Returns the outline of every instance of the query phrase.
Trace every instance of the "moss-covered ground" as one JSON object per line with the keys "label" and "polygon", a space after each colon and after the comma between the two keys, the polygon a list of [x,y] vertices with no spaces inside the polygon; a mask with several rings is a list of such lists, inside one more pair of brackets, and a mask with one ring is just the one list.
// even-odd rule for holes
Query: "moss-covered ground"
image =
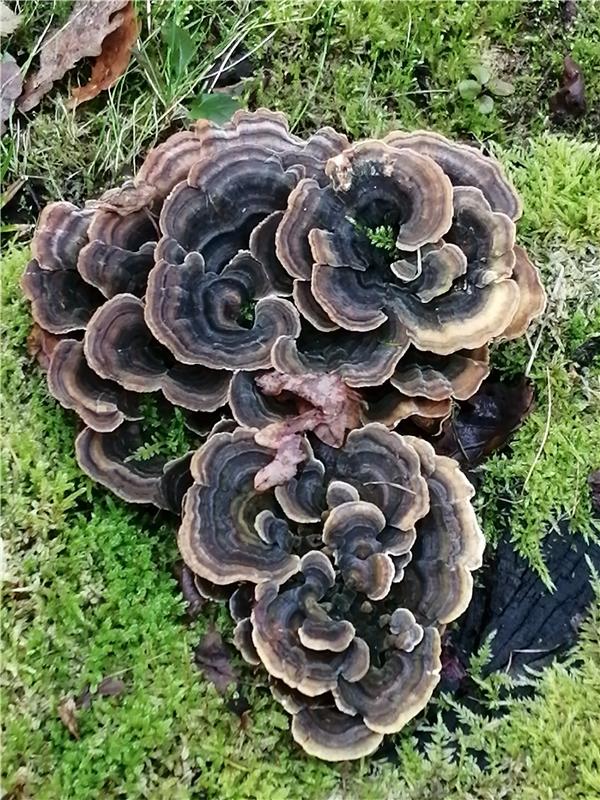
{"label": "moss-covered ground", "polygon": [[[545,576],[540,541],[554,527],[596,536],[586,476],[600,465],[600,370],[597,362],[582,364],[579,347],[600,331],[600,147],[594,140],[600,105],[600,13],[593,2],[579,2],[576,18],[566,28],[558,2],[290,2],[172,2],[139,3],[140,45],[127,74],[109,94],[72,113],[64,108],[65,83],[25,120],[16,120],[2,142],[2,175],[7,185],[20,177],[29,179],[2,219],[2,492],[5,551],[2,612],[2,794],[8,798],[64,799],[275,800],[325,798],[592,800],[600,796],[600,606],[593,608],[571,657],[536,677],[533,698],[505,700],[503,675],[483,683],[490,712],[455,707],[461,725],[450,731],[441,719],[452,698],[440,696],[432,713],[392,740],[398,755],[344,766],[325,765],[303,755],[290,741],[287,717],[271,699],[258,674],[237,663],[250,708],[243,723],[191,664],[191,650],[209,621],[228,634],[226,617],[212,608],[195,625],[187,627],[173,574],[175,519],[129,508],[83,478],[73,458],[74,420],[48,397],[43,378],[25,350],[30,318],[17,284],[27,256],[32,187],[35,198],[77,200],[125,175],[163,131],[181,122],[220,49],[240,39],[255,52],[256,72],[245,85],[244,103],[285,109],[298,131],[329,123],[357,137],[398,127],[426,126],[484,142],[505,164],[523,197],[525,209],[518,233],[542,270],[550,300],[545,319],[525,340],[496,348],[495,365],[507,376],[530,372],[538,404],[507,450],[490,458],[482,468],[479,511],[490,544],[507,531],[519,551]],[[588,83],[588,114],[580,119],[549,119],[546,108],[567,49],[582,64]],[[474,63],[484,63],[515,88],[513,96],[499,99],[485,117],[455,91]],[[26,18],[16,35],[2,44],[22,62],[51,18],[65,19],[71,3],[31,1],[19,4]],[[127,689],[118,697],[99,698],[79,714],[79,740],[72,737],[57,716],[59,702],[112,675],[122,677]],[[183,75],[176,69],[187,35],[195,45]]]}

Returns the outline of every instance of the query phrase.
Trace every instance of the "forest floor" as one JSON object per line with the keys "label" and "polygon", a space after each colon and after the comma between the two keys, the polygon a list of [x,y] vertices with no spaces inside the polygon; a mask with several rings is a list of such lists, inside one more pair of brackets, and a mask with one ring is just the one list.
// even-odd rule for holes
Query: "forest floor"
{"label": "forest floor", "polygon": [[[600,364],[588,347],[600,330],[600,9],[594,2],[486,2],[345,0],[187,0],[137,1],[141,31],[130,67],[113,89],[73,112],[66,108],[67,83],[57,85],[28,117],[14,116],[2,140],[0,170],[3,187],[19,185],[12,199],[2,198],[2,493],[5,552],[2,613],[2,797],[11,800],[86,800],[99,797],[162,800],[308,800],[328,798],[591,800],[600,796],[600,603],[593,604],[572,653],[528,680],[526,697],[503,673],[479,678],[485,652],[472,659],[472,676],[487,704],[473,706],[439,692],[429,711],[393,739],[384,756],[345,765],[324,764],[304,755],[290,739],[287,716],[271,698],[263,679],[240,661],[235,663],[248,709],[241,720],[235,711],[237,696],[221,697],[192,664],[191,650],[210,623],[229,637],[230,623],[216,606],[189,626],[172,569],[176,555],[175,518],[132,509],[84,478],[73,456],[74,419],[48,396],[43,376],[26,350],[31,315],[17,283],[29,256],[28,243],[40,205],[59,198],[79,203],[130,175],[149,147],[186,123],[198,92],[209,90],[216,57],[225,48],[242,56],[237,72],[227,76],[242,106],[282,109],[298,134],[328,123],[354,137],[425,127],[481,144],[501,160],[524,200],[518,235],[542,272],[549,300],[544,318],[524,340],[495,347],[493,357],[497,372],[509,379],[527,372],[535,388],[536,406],[507,448],[479,466],[478,510],[490,549],[504,535],[548,584],[542,539],[552,531],[598,536],[587,476],[600,465]],[[30,0],[12,4],[25,15],[20,28],[1,45],[21,63],[32,55],[45,28],[68,18],[71,2]],[[552,115],[548,100],[560,85],[564,55],[571,53],[586,78],[587,111]],[[457,86],[481,65],[514,88],[514,94],[496,97],[488,115],[459,93]],[[113,676],[125,684],[115,697],[96,697],[78,713],[76,738],[58,718],[58,705]],[[73,79],[86,80],[85,67]],[[456,724],[446,725],[449,708]]]}

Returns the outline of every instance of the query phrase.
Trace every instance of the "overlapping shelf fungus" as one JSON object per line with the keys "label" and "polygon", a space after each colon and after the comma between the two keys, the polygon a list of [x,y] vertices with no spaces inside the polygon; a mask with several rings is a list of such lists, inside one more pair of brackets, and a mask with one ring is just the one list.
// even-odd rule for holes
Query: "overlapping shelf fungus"
{"label": "overlapping shelf fungus", "polygon": [[152,149],[135,177],[80,209],[67,202],[52,203],[41,214],[22,284],[46,351],[51,351],[47,386],[54,397],[82,419],[74,448],[83,471],[127,501],[155,505],[182,515],[178,546],[201,594],[228,601],[236,623],[235,642],[246,659],[268,671],[273,695],[292,715],[292,734],[307,752],[332,761],[372,754],[386,734],[400,730],[427,702],[440,676],[440,631],[464,610],[471,596],[472,572],[481,562],[483,541],[470,501],[473,490],[453,460],[438,455],[427,441],[398,433],[398,425],[435,435],[458,401],[472,397],[488,374],[490,342],[519,337],[544,308],[545,297],[536,268],[514,240],[521,202],[496,160],[431,132],[391,132],[385,139],[355,142],[327,127],[304,140],[290,133],[284,115],[264,110],[237,113],[224,127],[203,121]]}

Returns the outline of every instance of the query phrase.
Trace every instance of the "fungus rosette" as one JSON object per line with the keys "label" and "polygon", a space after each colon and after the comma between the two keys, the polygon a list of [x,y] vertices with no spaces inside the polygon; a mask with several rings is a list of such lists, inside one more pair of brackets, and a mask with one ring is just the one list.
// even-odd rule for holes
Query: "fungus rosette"
{"label": "fungus rosette", "polygon": [[203,597],[228,601],[236,624],[234,641],[248,662],[266,667],[274,696],[293,717],[292,734],[307,752],[329,760],[357,758],[375,751],[385,734],[398,731],[425,706],[440,676],[440,630],[464,611],[472,592],[471,572],[480,565],[483,542],[470,502],[473,490],[453,460],[436,455],[429,444],[394,431],[407,418],[434,435],[457,401],[471,398],[489,372],[489,343],[519,337],[544,307],[545,295],[536,269],[514,239],[521,202],[495,159],[431,132],[401,133],[353,144],[329,127],[303,139],[292,134],[282,113],[240,111],[223,127],[204,120],[166,140],[148,154],[135,177],[80,209],[67,202],[51,203],[41,214],[22,284],[41,338],[52,345],[47,377],[50,393],[82,421],[74,449],[83,471],[125,500],[184,513],[178,541],[192,584]]}
{"label": "fungus rosette", "polygon": [[470,500],[474,491],[454,460],[436,455],[431,445],[419,439],[402,436],[377,422],[349,432],[343,447],[330,447],[315,437],[302,439],[305,457],[294,477],[264,491],[257,489],[256,475],[270,463],[274,453],[256,441],[255,430],[239,428],[214,434],[191,458],[192,485],[185,498],[178,547],[202,592],[214,597],[230,595],[230,609],[236,624],[233,640],[246,660],[267,669],[275,698],[292,714],[292,735],[308,753],[329,760],[346,760],[368,755],[380,745],[384,734],[397,732],[426,705],[440,677],[440,631],[465,610],[472,593],[472,571],[480,566],[484,543]]}
{"label": "fungus rosette", "polygon": [[240,111],[224,127],[202,120],[193,129],[174,134],[150,153],[134,178],[80,209],[67,202],[51,203],[41,214],[22,284],[40,329],[67,341],[54,350],[48,387],[61,404],[77,413],[89,430],[77,440],[81,467],[128,500],[146,502],[155,495],[146,488],[138,494],[140,469],[154,483],[164,478],[165,460],[134,466],[130,444],[145,442],[139,427],[140,395],[148,394],[194,415],[212,414],[228,405],[241,426],[269,427],[262,443],[285,442],[289,469],[301,459],[300,442],[291,438],[309,430],[328,444],[341,445],[348,429],[377,421],[392,429],[408,418],[434,431],[451,412],[453,401],[471,397],[489,372],[489,341],[519,336],[543,308],[544,294],[535,268],[515,241],[515,223],[521,212],[519,199],[497,162],[474,149],[429,132],[393,132],[384,139],[352,143],[331,128],[323,128],[304,140],[290,133],[284,115],[263,109],[253,113]]}

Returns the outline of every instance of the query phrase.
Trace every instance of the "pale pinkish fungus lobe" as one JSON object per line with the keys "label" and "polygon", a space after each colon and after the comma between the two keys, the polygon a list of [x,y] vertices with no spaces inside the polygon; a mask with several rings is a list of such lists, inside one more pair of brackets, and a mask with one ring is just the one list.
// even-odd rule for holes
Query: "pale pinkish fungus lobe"
{"label": "pale pinkish fungus lobe", "polygon": [[[459,401],[469,401],[489,374],[491,342],[520,337],[545,308],[545,295],[537,269],[516,241],[521,202],[498,162],[473,148],[427,131],[389,133],[385,138],[354,142],[326,126],[304,139],[291,133],[283,113],[238,111],[225,126],[202,120],[152,149],[135,175],[81,209],[67,202],[52,203],[41,213],[22,283],[36,323],[36,341],[52,343],[47,379],[51,394],[84,423],[74,447],[82,470],[127,502],[154,505],[182,516],[177,541],[196,595],[228,603],[235,622],[234,642],[247,661],[266,670],[273,695],[292,717],[292,736],[310,754],[333,762],[368,756],[423,709],[440,679],[440,634],[468,605],[484,545],[472,505],[473,489],[453,460],[440,456],[422,439],[398,434],[409,429],[435,438]],[[143,432],[145,397],[157,403],[159,419],[183,419],[190,431],[189,453],[173,460],[155,454]]]}

